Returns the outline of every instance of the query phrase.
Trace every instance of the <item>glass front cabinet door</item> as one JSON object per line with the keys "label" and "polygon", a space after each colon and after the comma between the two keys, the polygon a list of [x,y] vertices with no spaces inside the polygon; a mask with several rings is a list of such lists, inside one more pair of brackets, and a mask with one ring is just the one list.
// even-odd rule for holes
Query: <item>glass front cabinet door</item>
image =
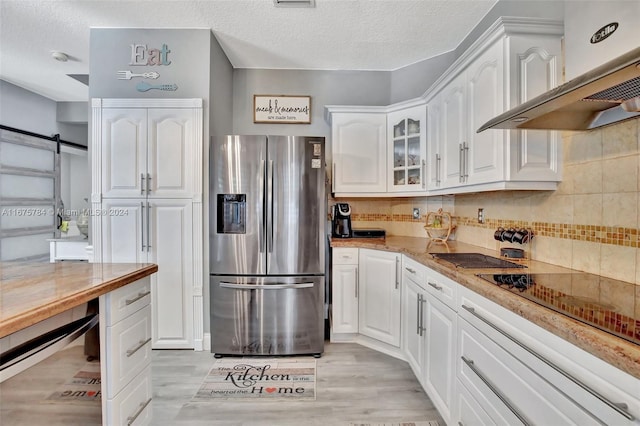
{"label": "glass front cabinet door", "polygon": [[426,191],[426,169],[427,165],[426,150],[426,105],[420,105],[389,112],[387,120],[388,126],[389,164],[387,188],[389,192],[413,192]]}

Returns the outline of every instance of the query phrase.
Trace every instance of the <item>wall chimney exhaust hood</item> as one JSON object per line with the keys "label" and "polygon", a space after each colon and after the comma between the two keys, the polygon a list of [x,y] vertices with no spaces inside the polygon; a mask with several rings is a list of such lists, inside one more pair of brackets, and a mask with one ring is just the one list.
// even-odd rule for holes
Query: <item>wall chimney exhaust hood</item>
{"label": "wall chimney exhaust hood", "polygon": [[557,130],[589,130],[627,119],[640,116],[640,47],[638,47],[571,80],[502,114],[487,122],[477,130],[478,133],[487,129],[534,129]]}

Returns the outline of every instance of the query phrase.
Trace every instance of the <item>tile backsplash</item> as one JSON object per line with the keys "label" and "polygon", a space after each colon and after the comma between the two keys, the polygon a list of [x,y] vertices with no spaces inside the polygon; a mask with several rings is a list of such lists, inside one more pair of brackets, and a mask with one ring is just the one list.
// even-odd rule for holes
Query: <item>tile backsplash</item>
{"label": "tile backsplash", "polygon": [[[524,248],[533,259],[638,284],[640,284],[640,196],[640,119],[633,119],[611,126],[587,132],[563,132],[563,180],[556,191],[501,191],[440,197],[377,199],[349,199],[354,211],[354,227],[378,227],[386,229],[389,235],[426,236],[423,219],[412,219],[412,207],[419,207],[422,215],[441,207],[455,216],[457,224],[454,239],[498,251],[501,246],[511,245]],[[522,245],[500,243],[493,238],[494,230],[498,227],[525,227],[534,230],[535,237],[530,244]],[[477,208],[484,208],[485,224],[477,223]]]}

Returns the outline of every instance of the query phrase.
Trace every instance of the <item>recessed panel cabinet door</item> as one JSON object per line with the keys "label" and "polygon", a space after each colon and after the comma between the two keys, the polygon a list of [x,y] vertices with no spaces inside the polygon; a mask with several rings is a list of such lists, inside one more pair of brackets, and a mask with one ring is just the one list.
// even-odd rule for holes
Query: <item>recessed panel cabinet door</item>
{"label": "recessed panel cabinet door", "polygon": [[430,397],[447,424],[451,424],[452,407],[454,400],[455,376],[457,320],[457,313],[428,293],[426,297],[427,302],[424,313],[426,328],[426,334],[424,360],[424,385]]}
{"label": "recessed panel cabinet door", "polygon": [[402,301],[402,321],[403,349],[408,362],[419,381],[423,383],[423,365],[425,340],[424,317],[425,292],[405,274],[403,278]]}
{"label": "recessed panel cabinet door", "polygon": [[386,171],[387,166],[386,157],[387,146],[386,135],[386,113],[338,113],[333,115],[332,124],[333,177],[332,188],[332,193],[346,193],[387,192]]}
{"label": "recessed panel cabinet door", "polygon": [[191,150],[193,149],[194,113],[192,109],[148,109],[148,133],[147,172],[148,198],[185,198],[193,196],[192,184],[193,178],[192,173],[196,166],[192,164],[194,156]]}
{"label": "recessed panel cabinet door", "polygon": [[149,261],[158,264],[159,271],[151,276],[152,290],[152,316],[154,327],[152,331],[152,348],[159,349],[193,348],[193,290],[194,273],[192,265],[192,207],[191,200],[171,199],[173,200],[150,200],[148,204],[148,239],[144,242],[148,247]]}
{"label": "recessed panel cabinet door", "polygon": [[358,264],[346,265],[335,265],[334,263],[332,273],[332,292],[333,296],[332,303],[332,331],[335,333],[358,333]]}
{"label": "recessed panel cabinet door", "polygon": [[104,199],[100,209],[102,230],[102,261],[112,263],[136,263],[147,262],[147,253],[144,247],[144,225],[146,218],[146,203],[138,199]]}
{"label": "recessed panel cabinet door", "polygon": [[442,139],[442,168],[441,172],[442,186],[446,188],[460,186],[464,183],[464,147],[467,146],[465,102],[465,75],[461,74],[450,83],[444,90],[441,96],[441,103],[442,125],[440,135]]}
{"label": "recessed panel cabinet door", "polygon": [[147,128],[147,109],[119,108],[115,109],[102,109],[102,159],[101,163],[102,169],[102,183],[101,187],[103,197],[116,198],[126,198],[143,196],[144,186],[144,180],[146,176]]}
{"label": "recessed panel cabinet door", "polygon": [[505,130],[489,130],[476,134],[476,129],[489,120],[503,112],[504,108],[503,91],[505,87],[503,73],[503,43],[496,43],[473,62],[467,70],[467,94],[468,124],[467,135],[469,148],[464,161],[464,168],[465,182],[469,184],[494,182],[504,180],[504,152]]}
{"label": "recessed panel cabinet door", "polygon": [[400,347],[400,325],[401,321],[400,308],[401,303],[400,272],[400,255],[396,253],[365,249],[360,249],[359,254],[360,279],[359,284],[359,333],[397,347]]}

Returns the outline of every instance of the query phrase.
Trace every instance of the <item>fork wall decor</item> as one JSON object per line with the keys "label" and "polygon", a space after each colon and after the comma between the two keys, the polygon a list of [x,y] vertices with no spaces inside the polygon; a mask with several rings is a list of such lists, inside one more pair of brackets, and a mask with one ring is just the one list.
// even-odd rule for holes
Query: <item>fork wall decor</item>
{"label": "fork wall decor", "polygon": [[157,79],[160,75],[159,73],[155,72],[134,73],[128,70],[123,70],[121,71],[117,71],[117,75],[118,79],[125,80],[129,80],[136,77],[141,77],[145,79]]}

